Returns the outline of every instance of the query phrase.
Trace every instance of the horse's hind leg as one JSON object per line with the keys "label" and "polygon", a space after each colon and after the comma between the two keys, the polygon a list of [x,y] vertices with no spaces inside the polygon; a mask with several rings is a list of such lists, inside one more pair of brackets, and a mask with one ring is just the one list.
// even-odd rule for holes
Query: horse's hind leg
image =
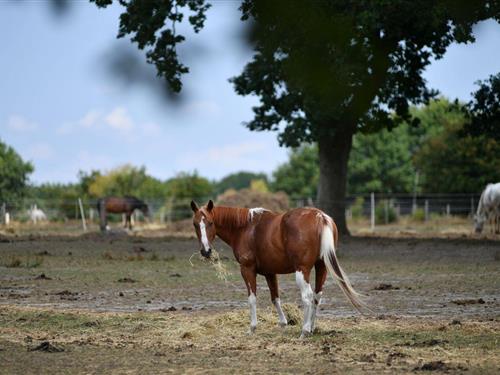
{"label": "horse's hind leg", "polygon": [[310,268],[301,267],[295,272],[296,278],[296,282],[301,291],[301,295],[304,306],[304,318],[301,336],[302,339],[312,333],[311,327],[311,323],[313,310],[313,306],[314,294],[310,285],[309,280],[310,272]]}
{"label": "horse's hind leg", "polygon": [[249,308],[250,308],[250,333],[253,333],[256,329],[257,324],[256,303],[256,272],[253,267],[249,267],[241,266],[240,270],[243,278],[247,287]]}
{"label": "horse's hind leg", "polygon": [[316,315],[319,304],[320,305],[322,294],[323,286],[326,280],[327,274],[327,270],[325,264],[323,260],[318,260],[315,265],[315,285],[314,302],[312,306],[311,328],[311,332],[314,332],[315,326]]}
{"label": "horse's hind leg", "polygon": [[287,320],[282,310],[279,295],[279,290],[277,276],[276,274],[272,275],[265,275],[268,286],[270,290],[271,298],[272,302],[276,309],[278,314],[279,320],[279,324],[283,327],[287,325]]}

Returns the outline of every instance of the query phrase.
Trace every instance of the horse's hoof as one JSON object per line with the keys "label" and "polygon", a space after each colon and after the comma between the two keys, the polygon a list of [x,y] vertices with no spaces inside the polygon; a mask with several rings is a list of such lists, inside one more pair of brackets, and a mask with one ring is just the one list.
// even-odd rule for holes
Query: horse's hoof
{"label": "horse's hoof", "polygon": [[312,333],[308,331],[304,331],[304,330],[301,332],[300,339],[305,339],[311,336],[312,334]]}
{"label": "horse's hoof", "polygon": [[287,322],[279,322],[279,326],[282,328],[285,328],[287,326]]}

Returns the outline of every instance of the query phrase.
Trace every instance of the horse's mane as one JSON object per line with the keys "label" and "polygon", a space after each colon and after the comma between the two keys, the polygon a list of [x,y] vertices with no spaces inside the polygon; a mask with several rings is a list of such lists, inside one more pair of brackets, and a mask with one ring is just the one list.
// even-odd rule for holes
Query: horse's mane
{"label": "horse's mane", "polygon": [[247,208],[233,207],[217,206],[212,210],[214,219],[217,225],[226,227],[235,228],[239,228],[243,227],[247,225],[249,221],[249,209]]}

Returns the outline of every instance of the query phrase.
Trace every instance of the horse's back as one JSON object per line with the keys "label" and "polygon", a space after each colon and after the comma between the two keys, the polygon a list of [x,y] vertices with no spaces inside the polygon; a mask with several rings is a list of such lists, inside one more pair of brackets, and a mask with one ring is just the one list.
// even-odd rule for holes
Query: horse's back
{"label": "horse's back", "polygon": [[282,233],[284,245],[290,255],[298,259],[315,259],[319,258],[320,252],[321,234],[323,229],[326,224],[326,215],[318,209],[310,207],[292,209],[284,215],[282,221]]}

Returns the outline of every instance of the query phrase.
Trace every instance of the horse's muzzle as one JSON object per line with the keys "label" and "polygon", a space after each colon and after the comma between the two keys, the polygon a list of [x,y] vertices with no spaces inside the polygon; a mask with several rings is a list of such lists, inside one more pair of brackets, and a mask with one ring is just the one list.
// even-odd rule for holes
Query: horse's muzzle
{"label": "horse's muzzle", "polygon": [[201,249],[200,251],[202,256],[206,258],[210,258],[212,253],[212,250],[210,249],[208,249],[208,251],[204,249]]}

